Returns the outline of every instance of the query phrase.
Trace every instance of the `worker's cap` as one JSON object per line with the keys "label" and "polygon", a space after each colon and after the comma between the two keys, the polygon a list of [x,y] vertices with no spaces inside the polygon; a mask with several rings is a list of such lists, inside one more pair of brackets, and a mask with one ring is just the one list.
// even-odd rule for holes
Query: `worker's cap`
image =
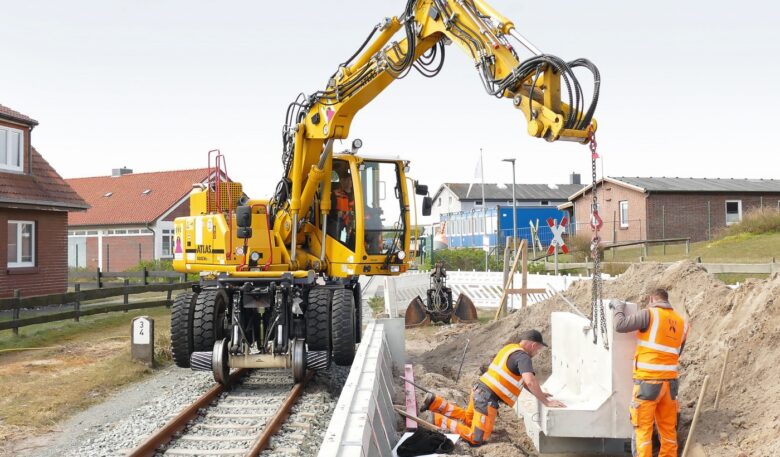
{"label": "worker's cap", "polygon": [[548,346],[543,340],[542,334],[537,330],[528,330],[521,333],[520,336],[521,341],[523,340],[535,342],[540,344],[548,348]]}

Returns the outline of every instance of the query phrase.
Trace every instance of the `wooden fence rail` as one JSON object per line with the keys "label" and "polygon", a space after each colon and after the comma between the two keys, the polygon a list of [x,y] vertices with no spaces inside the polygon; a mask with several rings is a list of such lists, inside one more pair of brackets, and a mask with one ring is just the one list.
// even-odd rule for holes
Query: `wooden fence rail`
{"label": "wooden fence rail", "polygon": [[[698,263],[710,273],[715,274],[771,274],[776,272],[780,272],[780,263],[750,264],[727,264],[705,263]],[[581,263],[558,263],[558,270],[585,269],[589,271],[593,269],[593,262]],[[637,262],[602,262],[602,266],[610,265],[629,266]],[[545,262],[544,267],[546,271],[555,271],[555,265],[551,262]],[[663,265],[667,266],[672,265],[673,262],[659,262]]]}
{"label": "wooden fence rail", "polygon": [[69,272],[68,277],[69,283],[75,283],[79,280],[85,280],[95,283],[97,288],[102,288],[104,285],[104,279],[123,279],[127,280],[133,278],[139,279],[141,283],[145,285],[149,284],[149,278],[164,278],[177,279],[181,282],[186,282],[186,274],[173,271],[150,271],[145,268],[141,271],[135,272],[102,272],[99,268],[94,271],[74,272]]}
{"label": "wooden fence rail", "polygon": [[[81,316],[85,316],[118,311],[125,311],[171,305],[173,291],[191,288],[194,283],[190,282],[168,284],[127,285],[119,287],[81,291],[78,283],[75,292],[27,297],[22,297],[19,290],[15,290],[13,298],[0,299],[0,310],[12,310],[12,319],[7,321],[0,321],[0,331],[13,328],[14,334],[18,334],[18,329],[25,326],[71,319],[78,321]],[[48,313],[43,315],[25,318],[20,318],[20,309],[33,308],[57,305],[73,305],[74,309],[70,311]],[[129,303],[129,295],[145,293],[151,292],[167,292],[167,298],[163,300],[142,301],[133,303]],[[122,296],[122,301],[118,303],[103,303],[90,305],[83,302],[101,299]],[[81,309],[84,304],[87,308]]]}

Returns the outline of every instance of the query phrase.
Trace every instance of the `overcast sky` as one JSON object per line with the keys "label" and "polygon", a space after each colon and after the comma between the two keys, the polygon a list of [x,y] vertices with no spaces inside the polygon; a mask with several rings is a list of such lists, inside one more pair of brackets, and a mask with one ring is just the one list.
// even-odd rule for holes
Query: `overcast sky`
{"label": "overcast sky", "polygon": [[[281,128],[286,107],[297,94],[323,88],[329,74],[358,47],[372,27],[384,17],[400,14],[405,1],[170,1],[53,1],[2,2],[0,102],[40,121],[33,133],[33,144],[64,177],[107,175],[113,167],[128,166],[137,172],[206,166],[206,151],[217,147],[227,155],[230,174],[254,197],[268,197],[280,175]],[[545,52],[570,60],[585,56],[600,66],[603,92],[596,115],[599,124],[598,139],[607,175],[779,178],[775,128],[780,122],[780,92],[777,81],[780,38],[777,29],[778,8],[771,2],[684,1],[629,2],[612,0],[542,4],[525,0],[493,0],[492,5],[514,21],[523,34]],[[518,158],[518,183],[565,183],[571,171],[589,174],[589,154],[584,146],[569,143],[551,144],[527,136],[525,119],[508,101],[488,97],[467,55],[450,45],[442,74],[431,80],[415,74],[392,85],[354,119],[350,134],[364,140],[364,152],[398,155],[412,159],[413,175],[435,187],[442,182],[471,181],[480,148],[484,148],[486,182],[511,182],[511,172],[500,159]]]}

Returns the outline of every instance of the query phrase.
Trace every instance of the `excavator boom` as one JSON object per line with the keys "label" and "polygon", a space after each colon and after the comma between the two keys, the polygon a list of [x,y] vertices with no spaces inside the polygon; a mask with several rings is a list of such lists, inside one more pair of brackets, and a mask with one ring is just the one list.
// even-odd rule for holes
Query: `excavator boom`
{"label": "excavator boom", "polygon": [[[241,185],[228,179],[223,155],[217,151],[212,182],[191,191],[189,216],[175,219],[174,269],[200,275],[200,283],[190,292],[178,296],[173,307],[172,334],[174,358],[178,366],[210,367],[217,380],[225,380],[230,368],[292,366],[296,379],[309,368],[325,367],[332,360],[345,366],[351,363],[360,335],[361,288],[357,278],[362,275],[396,275],[406,271],[413,256],[407,256],[411,243],[410,197],[423,195],[423,214],[430,214],[431,201],[426,187],[408,178],[409,162],[398,157],[373,157],[359,152],[362,143],[356,139],[348,151],[334,151],[334,141],[347,138],[353,117],[391,84],[414,71],[433,78],[441,70],[449,44],[465,52],[472,60],[487,95],[510,100],[526,119],[529,135],[551,141],[587,142],[596,129],[595,112],[601,81],[597,69],[588,59],[567,61],[541,51],[520,34],[515,24],[482,0],[406,0],[403,13],[377,23],[356,53],[335,68],[322,90],[300,95],[289,105],[283,129],[282,176],[270,200],[253,200],[243,194]],[[594,85],[589,103],[573,70],[580,67],[592,71]],[[464,321],[476,318],[473,306],[457,305],[453,314]],[[453,307],[449,297],[445,302],[436,297],[437,306]]]}

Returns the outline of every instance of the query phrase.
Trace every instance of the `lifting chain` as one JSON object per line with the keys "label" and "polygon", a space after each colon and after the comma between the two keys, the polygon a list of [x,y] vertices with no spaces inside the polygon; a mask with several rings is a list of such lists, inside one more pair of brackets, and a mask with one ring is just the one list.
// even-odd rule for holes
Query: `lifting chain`
{"label": "lifting chain", "polygon": [[602,296],[603,288],[603,283],[601,275],[601,255],[599,249],[599,245],[601,241],[599,231],[603,225],[603,221],[599,215],[598,209],[598,193],[597,170],[596,160],[600,157],[597,151],[597,145],[595,132],[589,131],[589,146],[591,153],[592,191],[591,215],[590,222],[591,228],[593,233],[590,246],[593,263],[592,288],[592,303],[590,328],[593,330],[594,344],[598,342],[598,333],[600,331],[605,349],[609,349],[609,343],[607,337],[607,330],[606,315]]}

